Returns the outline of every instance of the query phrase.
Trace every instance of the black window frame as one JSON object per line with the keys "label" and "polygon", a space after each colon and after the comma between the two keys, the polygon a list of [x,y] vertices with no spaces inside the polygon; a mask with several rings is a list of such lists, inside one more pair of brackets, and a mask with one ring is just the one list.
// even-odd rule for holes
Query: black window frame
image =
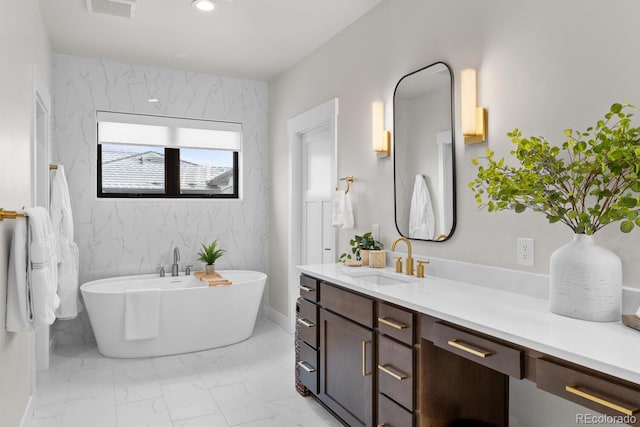
{"label": "black window frame", "polygon": [[[97,198],[146,198],[169,199],[239,199],[239,151],[233,151],[233,193],[199,193],[195,191],[190,191],[187,193],[181,193],[180,184],[180,148],[164,147],[164,177],[165,179],[163,192],[156,191],[150,192],[139,191],[123,192],[104,192],[102,185],[102,144],[97,144]],[[96,124],[96,135],[99,130]]]}

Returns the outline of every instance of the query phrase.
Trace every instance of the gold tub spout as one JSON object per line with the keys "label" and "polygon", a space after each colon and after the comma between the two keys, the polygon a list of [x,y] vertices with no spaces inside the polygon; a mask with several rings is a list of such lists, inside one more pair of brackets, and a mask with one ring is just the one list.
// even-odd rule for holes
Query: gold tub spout
{"label": "gold tub spout", "polygon": [[406,275],[410,275],[410,276],[414,275],[414,265],[412,255],[412,249],[411,242],[407,238],[403,237],[398,237],[393,241],[392,245],[391,250],[394,251],[397,243],[400,241],[404,241],[408,248],[408,255],[406,261]]}

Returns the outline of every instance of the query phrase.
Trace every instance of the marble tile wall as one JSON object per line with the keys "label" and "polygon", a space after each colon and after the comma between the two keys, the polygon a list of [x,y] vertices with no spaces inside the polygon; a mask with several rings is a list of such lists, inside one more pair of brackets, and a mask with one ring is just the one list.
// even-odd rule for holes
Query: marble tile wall
{"label": "marble tile wall", "polygon": [[[181,271],[187,263],[200,267],[196,255],[201,243],[216,240],[228,251],[216,264],[223,269],[247,269],[267,271],[266,251],[268,238],[268,185],[266,172],[268,87],[265,82],[218,76],[156,67],[56,54],[54,58],[52,93],[54,112],[52,161],[64,165],[69,183],[77,243],[80,251],[80,283],[106,277],[154,272],[162,264],[169,270],[173,259],[173,248],[178,247],[181,253]],[[243,147],[241,157],[241,200],[223,200],[97,199],[96,123],[95,110],[138,113],[239,122],[243,123]],[[93,339],[85,313],[77,320],[55,322],[58,342],[89,341]],[[159,103],[149,103],[148,98],[159,98]]]}

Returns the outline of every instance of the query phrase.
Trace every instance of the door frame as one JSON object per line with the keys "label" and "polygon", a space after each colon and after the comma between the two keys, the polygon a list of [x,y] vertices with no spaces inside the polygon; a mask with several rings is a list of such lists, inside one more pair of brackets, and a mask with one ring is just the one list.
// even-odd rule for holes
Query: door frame
{"label": "door frame", "polygon": [[[330,174],[337,183],[337,136],[338,98],[335,98],[302,113],[288,120],[289,160],[289,170],[291,171],[289,187],[290,202],[289,209],[290,219],[288,232],[289,236],[288,261],[288,320],[289,332],[293,333],[295,329],[295,304],[298,294],[298,273],[295,266],[300,264],[301,256],[302,217],[301,200],[301,138],[303,134],[319,127],[329,125],[329,135],[333,135],[333,141],[334,159]],[[334,232],[334,247],[337,247],[337,233]]]}

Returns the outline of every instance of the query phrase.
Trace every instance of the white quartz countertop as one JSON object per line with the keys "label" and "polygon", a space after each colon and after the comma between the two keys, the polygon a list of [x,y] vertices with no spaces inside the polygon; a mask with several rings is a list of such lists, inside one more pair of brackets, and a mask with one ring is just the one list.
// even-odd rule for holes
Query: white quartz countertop
{"label": "white quartz countertop", "polygon": [[627,327],[620,322],[599,323],[579,320],[554,314],[549,311],[547,300],[453,280],[430,276],[417,278],[398,273],[388,267],[382,271],[385,276],[402,278],[410,283],[376,285],[357,276],[375,273],[382,270],[365,267],[347,267],[341,264],[299,265],[300,272],[342,286],[346,288],[466,327],[526,347],[618,377],[640,384],[640,332]]}

